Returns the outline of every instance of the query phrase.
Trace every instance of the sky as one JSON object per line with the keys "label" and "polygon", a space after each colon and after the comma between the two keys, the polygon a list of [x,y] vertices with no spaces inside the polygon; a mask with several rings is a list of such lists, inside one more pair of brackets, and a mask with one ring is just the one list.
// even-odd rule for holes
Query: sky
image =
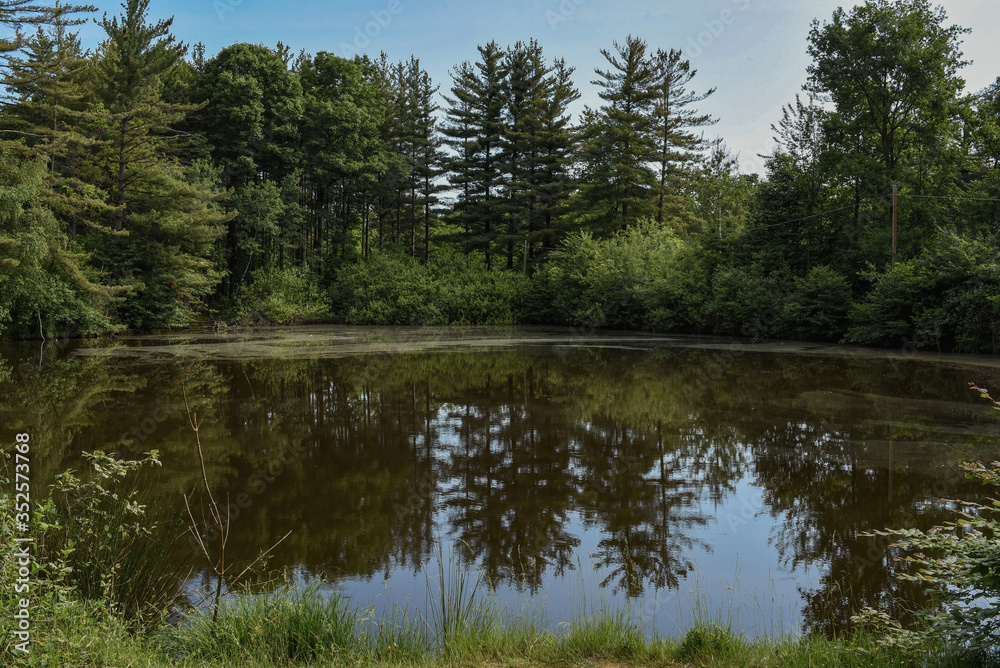
{"label": "sky", "polygon": [[[595,69],[607,65],[600,51],[632,34],[646,40],[652,50],[679,48],[697,71],[690,88],[698,93],[713,87],[717,92],[699,105],[699,110],[713,115],[719,122],[704,130],[707,138],[722,137],[739,159],[743,172],[762,172],[760,154],[770,152],[773,145],[771,125],[780,119],[782,106],[793,101],[806,79],[808,33],[813,20],[828,21],[838,6],[850,7],[861,3],[831,0],[503,0],[470,1],[444,0],[150,0],[151,19],[173,16],[175,37],[190,44],[203,42],[209,55],[230,44],[243,41],[274,46],[279,40],[296,52],[328,51],[340,56],[386,52],[392,61],[416,56],[444,93],[450,87],[450,70],[461,61],[477,59],[476,47],[495,39],[502,47],[536,37],[548,58],[561,57],[576,68],[575,81],[583,96],[573,111],[601,103],[592,84]],[[972,29],[962,44],[966,59],[973,61],[963,72],[968,92],[980,91],[1000,76],[1000,3],[996,0],[941,0],[951,23]],[[84,43],[91,47],[102,37],[99,27],[92,24],[81,30]],[[120,2],[101,0],[91,3],[110,15],[122,12]]]}

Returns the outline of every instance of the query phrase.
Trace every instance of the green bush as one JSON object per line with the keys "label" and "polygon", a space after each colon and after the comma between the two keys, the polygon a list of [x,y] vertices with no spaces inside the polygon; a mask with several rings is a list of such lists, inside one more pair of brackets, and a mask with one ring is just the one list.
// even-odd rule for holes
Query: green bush
{"label": "green bush", "polygon": [[348,324],[393,325],[465,324],[470,325],[490,325],[515,324],[522,321],[529,285],[528,279],[518,273],[501,270],[487,270],[480,260],[442,249],[432,259],[430,265],[404,255],[392,253],[378,253],[356,263],[343,267],[336,275],[331,294],[336,318]]}
{"label": "green bush", "polygon": [[180,575],[184,567],[172,552],[173,541],[166,537],[150,516],[147,507],[140,503],[140,494],[130,476],[144,467],[160,465],[156,451],[151,451],[143,459],[132,461],[117,459],[102,452],[83,453],[91,468],[84,479],[71,470],[59,474],[51,487],[49,500],[36,511],[36,536],[40,560],[55,565],[55,570],[66,573],[65,581],[82,599],[106,603],[111,612],[127,621],[155,620],[177,595]]}
{"label": "green bush", "polygon": [[873,285],[867,296],[852,308],[851,317],[853,324],[848,333],[850,339],[863,344],[902,345],[912,348],[956,349],[965,352],[1000,350],[1000,266],[997,251],[986,241],[964,238],[954,232],[943,232],[920,255],[886,272],[867,274]]}
{"label": "green bush", "polygon": [[782,334],[793,338],[811,340],[833,340],[841,338],[845,330],[852,296],[851,288],[845,277],[825,265],[811,268],[806,277],[795,279],[791,292],[782,309],[780,327]]}
{"label": "green bush", "polygon": [[[914,529],[890,529],[865,535],[893,537],[897,541],[890,546],[904,553],[903,560],[916,566],[909,572],[898,575],[900,579],[925,583],[932,591],[937,607],[919,612],[923,626],[914,630],[906,629],[883,613],[867,608],[854,620],[880,630],[885,636],[884,643],[920,654],[930,648],[961,648],[1000,659],[1000,606],[1000,501],[993,499],[989,506],[968,502],[960,502],[961,510],[955,510],[956,520],[926,531]],[[979,462],[961,465],[968,477],[1000,489],[1000,461],[988,466]],[[1000,402],[994,401],[984,389],[971,387],[1000,409]]]}
{"label": "green bush", "polygon": [[533,302],[545,320],[569,325],[626,329],[691,328],[696,322],[703,290],[703,281],[695,258],[670,228],[645,220],[605,240],[597,240],[587,233],[570,237],[539,275]]}
{"label": "green bush", "polygon": [[251,275],[250,284],[241,292],[239,312],[242,320],[251,324],[266,323],[282,325],[297,324],[320,321],[329,317],[329,307],[314,279],[307,271],[299,267],[282,269],[259,269]]}
{"label": "green bush", "polygon": [[729,267],[719,270],[713,278],[711,298],[706,307],[708,322],[716,333],[741,336],[751,336],[756,340],[774,336],[778,331],[783,307],[780,290],[780,283],[774,276],[766,276],[756,267],[749,269]]}

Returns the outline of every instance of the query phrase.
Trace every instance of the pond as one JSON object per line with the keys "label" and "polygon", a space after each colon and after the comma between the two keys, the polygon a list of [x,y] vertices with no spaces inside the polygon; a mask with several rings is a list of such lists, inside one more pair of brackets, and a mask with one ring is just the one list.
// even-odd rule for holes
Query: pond
{"label": "pond", "polygon": [[[200,420],[207,475],[217,499],[230,501],[231,533],[226,558],[246,565],[291,530],[250,583],[265,589],[279,570],[301,581],[319,578],[344,591],[357,606],[423,605],[438,576],[440,561],[470,569],[505,606],[543,610],[553,625],[566,620],[583,605],[620,606],[641,617],[648,631],[676,637],[697,619],[721,621],[746,634],[835,633],[864,605],[901,615],[925,601],[919,588],[895,578],[905,567],[883,543],[857,534],[886,527],[930,527],[952,519],[953,499],[985,499],[984,489],[963,477],[959,462],[1000,459],[1000,414],[967,388],[971,381],[990,387],[1000,376],[996,359],[784,343],[752,344],[729,340],[536,328],[357,328],[318,326],[279,330],[132,337],[106,342],[7,344],[0,349],[0,408],[7,431],[31,431],[36,488],[67,467],[82,467],[81,452],[102,450],[129,457],[157,448],[164,466],[143,479],[150,503],[172,517],[186,517],[183,495],[200,489],[201,472],[184,398]],[[198,563],[186,591],[211,586],[210,572]]]}

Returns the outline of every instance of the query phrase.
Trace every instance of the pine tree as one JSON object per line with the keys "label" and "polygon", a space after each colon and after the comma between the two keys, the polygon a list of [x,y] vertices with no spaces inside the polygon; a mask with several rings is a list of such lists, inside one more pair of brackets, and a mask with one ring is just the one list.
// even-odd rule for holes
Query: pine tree
{"label": "pine tree", "polygon": [[572,81],[573,68],[566,65],[564,59],[555,59],[543,87],[545,93],[539,112],[536,156],[537,164],[533,182],[534,196],[527,229],[529,262],[536,257],[536,244],[541,246],[543,256],[560,242],[567,229],[559,222],[568,211],[568,202],[574,185],[571,171],[575,149],[575,138],[568,107],[581,96]]}
{"label": "pine tree", "polygon": [[[390,64],[384,51],[373,64],[372,74],[381,108],[380,140],[388,148],[385,165],[378,177],[373,197],[378,224],[379,250],[384,250],[387,243],[395,243],[398,235],[401,191],[408,167],[401,144],[404,100],[398,73],[399,64]],[[368,254],[368,233],[363,235],[364,255]],[[396,216],[390,239],[389,222]]]}
{"label": "pine tree", "polygon": [[656,87],[659,69],[647,53],[647,45],[643,40],[629,35],[624,44],[614,43],[615,54],[605,49],[600,51],[612,67],[607,70],[594,69],[601,79],[591,82],[600,88],[599,96],[607,102],[597,112],[585,111],[582,132],[583,191],[581,200],[586,208],[584,215],[589,218],[596,232],[606,235],[622,229],[637,220],[654,215],[656,178],[649,166],[656,158],[657,146],[652,114],[658,95]]}
{"label": "pine tree", "polygon": [[[74,14],[96,11],[96,7],[89,5],[65,5],[58,0],[51,6],[39,4],[34,0],[0,0],[0,25],[13,31],[13,35],[6,37],[0,36],[0,74],[9,75],[10,60],[17,51],[23,47],[26,41],[25,29],[60,23],[64,25],[76,25],[87,22],[87,18],[72,18]],[[4,102],[4,96],[0,93],[0,102]]]}
{"label": "pine tree", "polygon": [[214,175],[201,170],[184,168],[172,155],[171,126],[181,121],[193,107],[165,102],[161,95],[163,80],[180,61],[186,47],[176,42],[170,33],[171,19],[147,23],[148,0],[127,0],[124,15],[100,21],[107,36],[97,55],[100,135],[92,170],[112,207],[108,222],[113,235],[96,240],[95,259],[112,270],[116,284],[132,287],[133,292],[118,310],[122,323],[142,328],[182,325],[189,321],[202,298],[209,295],[220,277],[209,259],[212,244],[221,232],[221,224],[232,217],[221,213],[215,204],[221,196],[213,189]]}
{"label": "pine tree", "polygon": [[[438,180],[444,173],[443,139],[437,127],[436,112],[439,108],[434,99],[439,89],[432,81],[428,73],[421,68],[417,59],[411,58],[407,71],[407,88],[412,99],[412,113],[409,131],[413,148],[410,178],[417,196],[413,202],[415,216],[419,207],[423,225],[424,261],[430,262],[430,245],[433,209],[438,202],[437,194],[446,189]],[[411,240],[411,251],[415,256],[415,248]]]}
{"label": "pine tree", "polygon": [[48,187],[43,199],[63,222],[68,235],[73,239],[84,227],[101,228],[100,218],[110,212],[102,194],[78,175],[95,143],[93,136],[98,117],[91,108],[94,102],[94,69],[80,45],[78,34],[69,31],[70,23],[57,17],[49,28],[39,28],[34,36],[23,45],[23,55],[11,60],[10,75],[4,82],[12,96],[0,135],[9,134],[22,137],[31,154],[42,156],[46,162]]}
{"label": "pine tree", "polygon": [[653,127],[657,138],[657,150],[655,161],[658,166],[657,197],[657,221],[662,224],[666,216],[679,218],[687,200],[681,193],[691,176],[691,167],[701,159],[700,153],[709,147],[702,135],[695,135],[690,129],[712,125],[718,121],[707,114],[699,114],[691,105],[703,101],[716,91],[713,87],[701,95],[690,91],[686,88],[698,72],[691,68],[689,60],[683,60],[680,49],[668,51],[658,50],[654,58],[657,69],[657,80],[655,86],[657,98],[652,110]]}
{"label": "pine tree", "polygon": [[48,188],[48,170],[44,159],[23,158],[8,147],[0,147],[0,332],[23,337],[71,336],[106,331],[111,325],[105,315],[108,305],[122,290],[100,284],[101,276],[88,265],[88,257],[67,236],[62,226],[45,204]]}
{"label": "pine tree", "polygon": [[504,53],[495,42],[479,47],[480,59],[475,65],[462,64],[453,74],[454,82],[451,90],[453,97],[447,99],[449,124],[444,131],[456,155],[449,168],[456,176],[452,183],[461,187],[455,218],[470,232],[466,243],[468,250],[482,250],[485,256],[486,266],[490,269],[497,235],[497,226],[503,212],[503,164],[502,145],[505,99],[503,92],[505,76]]}
{"label": "pine tree", "polygon": [[506,249],[507,269],[513,269],[515,244],[520,247],[522,241],[527,242],[527,234],[531,227],[537,197],[536,182],[540,167],[539,142],[542,109],[549,93],[546,89],[548,72],[545,66],[540,46],[533,40],[527,44],[520,42],[507,51],[505,58],[506,75],[503,92],[505,103],[502,142],[506,196],[504,207],[505,228],[498,238],[498,242]]}

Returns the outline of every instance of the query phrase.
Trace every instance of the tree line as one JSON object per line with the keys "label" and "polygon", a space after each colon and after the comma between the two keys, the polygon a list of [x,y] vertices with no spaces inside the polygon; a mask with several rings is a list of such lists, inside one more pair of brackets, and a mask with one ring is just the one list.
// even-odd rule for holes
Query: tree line
{"label": "tree line", "polygon": [[321,321],[385,324],[528,322],[838,340],[921,347],[993,349],[1000,305],[996,253],[1000,200],[1000,81],[975,95],[965,92],[959,28],[925,0],[873,0],[814,23],[809,36],[808,84],[773,126],[776,141],[761,177],[744,174],[723,141],[704,136],[716,120],[697,108],[716,89],[703,85],[680,49],[657,48],[632,35],[602,51],[606,64],[592,74],[600,102],[571,113],[581,94],[573,67],[532,40],[503,47],[493,41],[453,68],[443,91],[417,59],[294,53],[286,45],[232,44],[210,57],[200,44],[190,49],[171,34],[171,20],[151,20],[147,0],[127,0],[119,16],[101,19],[104,41],[88,50],[74,30],[93,7],[0,0],[3,97],[0,118],[0,325],[9,336],[41,337],[177,327],[199,322],[238,323]]}

